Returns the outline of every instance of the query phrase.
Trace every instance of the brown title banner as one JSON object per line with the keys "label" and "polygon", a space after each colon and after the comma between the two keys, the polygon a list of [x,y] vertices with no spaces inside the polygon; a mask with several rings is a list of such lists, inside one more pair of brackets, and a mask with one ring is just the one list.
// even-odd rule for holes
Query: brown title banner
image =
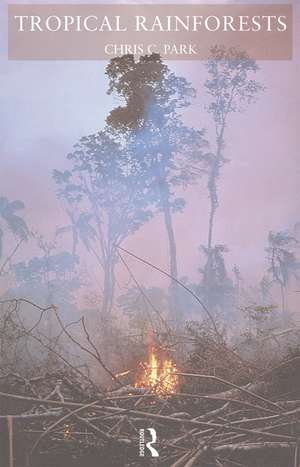
{"label": "brown title banner", "polygon": [[252,58],[259,60],[292,60],[293,46],[293,6],[288,4],[264,5],[257,4],[245,5],[230,4],[214,5],[174,5],[92,4],[88,5],[76,4],[65,4],[21,5],[9,4],[8,9],[8,58],[18,60],[88,60],[109,59],[113,57],[128,54],[141,55],[158,53],[165,59],[184,60],[196,60],[207,59],[213,46],[220,45],[242,49]]}

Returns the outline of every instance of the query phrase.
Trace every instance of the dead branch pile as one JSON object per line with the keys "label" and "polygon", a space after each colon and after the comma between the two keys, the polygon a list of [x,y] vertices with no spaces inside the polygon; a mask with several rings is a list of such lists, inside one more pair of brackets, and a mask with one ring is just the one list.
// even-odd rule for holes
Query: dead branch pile
{"label": "dead branch pile", "polygon": [[[189,373],[178,373],[182,381],[193,377],[211,384],[211,391],[204,393],[178,393],[161,397],[144,389],[125,386],[110,392],[98,391],[87,382],[79,380],[78,375],[67,369],[54,373],[27,379],[14,372],[0,377],[0,420],[1,458],[6,459],[3,465],[11,467],[74,467],[110,467],[155,465],[171,467],[232,467],[236,466],[267,467],[298,467],[300,463],[298,449],[300,434],[300,398],[290,396],[299,394],[300,357],[297,357],[273,370],[260,381],[241,387],[214,376]],[[152,440],[148,428],[156,429],[157,439],[153,445],[159,454],[159,458],[152,458],[149,448],[144,449],[144,457],[140,457],[140,430],[144,430],[145,443]],[[279,378],[293,375],[290,394],[283,394]],[[224,392],[215,394],[212,389],[224,385]]]}

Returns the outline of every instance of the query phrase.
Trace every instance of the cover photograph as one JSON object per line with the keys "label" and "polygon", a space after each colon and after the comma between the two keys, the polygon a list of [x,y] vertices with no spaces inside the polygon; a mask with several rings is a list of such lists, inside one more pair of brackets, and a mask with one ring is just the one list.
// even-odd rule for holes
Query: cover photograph
{"label": "cover photograph", "polygon": [[0,467],[300,467],[300,166],[299,162],[300,80],[300,5],[298,0],[165,1],[4,0],[0,1],[0,120],[1,142],[0,173]]}

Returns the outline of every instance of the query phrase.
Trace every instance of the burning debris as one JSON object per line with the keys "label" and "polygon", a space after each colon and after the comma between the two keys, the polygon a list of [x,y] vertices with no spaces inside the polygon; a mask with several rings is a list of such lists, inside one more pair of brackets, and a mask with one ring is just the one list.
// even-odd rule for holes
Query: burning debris
{"label": "burning debris", "polygon": [[150,349],[148,362],[141,364],[142,372],[135,385],[136,388],[146,388],[152,393],[162,396],[168,394],[174,394],[178,389],[178,378],[176,365],[170,357],[159,356],[159,352],[153,347]]}
{"label": "burning debris", "polygon": [[[0,398],[9,416],[2,410],[1,418],[9,429],[11,451],[0,455],[8,459],[7,464],[16,467],[48,467],[52,466],[79,467],[99,467],[99,457],[103,466],[138,467],[151,460],[151,452],[147,448],[149,426],[155,433],[155,451],[159,453],[159,465],[166,467],[196,467],[201,463],[201,467],[233,467],[240,464],[246,467],[291,467],[298,454],[300,401],[286,398],[281,391],[287,392],[285,386],[280,387],[281,375],[287,372],[297,374],[300,369],[300,357],[282,363],[279,369],[272,370],[268,379],[254,382],[243,387],[214,376],[188,373],[181,377],[210,381],[212,392],[202,393],[178,393],[178,377],[175,363],[151,350],[148,363],[143,366],[143,374],[134,386],[144,385],[147,391],[143,393],[134,387],[121,388],[123,392],[119,390],[100,393],[78,381],[75,375],[68,374],[67,370],[56,374],[47,374],[42,377],[25,379],[14,373],[1,378]],[[141,463],[139,451],[141,430],[144,430],[144,458]],[[215,393],[216,383],[229,387],[224,392]],[[59,379],[62,399],[53,391]],[[299,393],[299,379],[295,378],[293,390]],[[9,456],[13,457],[14,462],[9,464]],[[28,464],[23,464],[25,456]],[[4,386],[10,390],[3,391]]]}
{"label": "burning debris", "polygon": [[[169,347],[160,347],[153,336],[148,336],[149,359],[141,365],[135,379],[133,367],[117,374],[104,363],[83,319],[82,330],[95,353],[78,343],[80,350],[88,352],[110,378],[106,388],[90,378],[76,363],[69,363],[63,356],[56,364],[59,371],[38,372],[31,376],[0,370],[0,448],[2,465],[15,467],[99,467],[99,458],[101,466],[122,467],[137,467],[153,465],[149,444],[159,456],[158,463],[159,467],[234,467],[238,465],[245,467],[287,467],[299,465],[300,363],[299,352],[263,372],[256,369],[212,332],[211,336],[196,334],[192,359],[181,360],[180,372],[168,351]],[[62,332],[76,343],[75,339],[57,316]],[[38,334],[31,330],[30,335],[43,344]],[[60,355],[57,348],[53,351],[45,344],[56,356]],[[10,314],[10,320],[16,311],[14,305]],[[222,368],[216,366],[216,362],[222,362]],[[29,334],[22,326],[22,334]]]}
{"label": "burning debris", "polygon": [[65,424],[63,429],[64,439],[69,440],[71,438],[72,434],[72,432],[71,425],[67,424]]}

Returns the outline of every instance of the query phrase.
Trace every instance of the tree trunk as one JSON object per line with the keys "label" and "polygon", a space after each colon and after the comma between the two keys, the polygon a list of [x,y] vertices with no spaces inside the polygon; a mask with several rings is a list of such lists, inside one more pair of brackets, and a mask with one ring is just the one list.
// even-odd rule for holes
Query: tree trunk
{"label": "tree trunk", "polygon": [[210,203],[209,223],[208,228],[208,250],[211,250],[212,246],[213,231],[215,214],[218,206],[217,181],[219,174],[219,169],[220,169],[219,165],[220,163],[218,159],[213,161],[211,166],[211,170],[208,181],[208,188]]}
{"label": "tree trunk", "polygon": [[175,278],[177,279],[178,277],[177,260],[177,251],[175,238],[173,224],[172,215],[171,215],[169,203],[167,201],[163,207],[164,217],[167,234],[168,238],[169,250],[169,267],[170,275]]}
{"label": "tree trunk", "polygon": [[211,170],[209,175],[208,184],[208,189],[210,201],[209,227],[208,232],[208,249],[210,250],[212,247],[212,239],[213,235],[214,219],[215,215],[218,205],[217,182],[218,176],[219,178],[220,169],[224,161],[222,154],[224,147],[224,139],[225,123],[225,119],[220,128],[216,127],[216,153],[212,161],[211,166]]}
{"label": "tree trunk", "polygon": [[[176,279],[178,278],[177,256],[177,252],[175,236],[174,232],[173,221],[170,207],[168,187],[163,190],[162,201],[162,205],[163,211],[166,230],[168,239],[169,255],[169,272],[172,277]],[[170,297],[169,302],[170,312],[173,319],[175,327],[178,327],[180,320],[180,311],[179,296],[178,285],[175,281],[171,280],[170,287]]]}
{"label": "tree trunk", "polygon": [[282,310],[282,314],[285,314],[285,292],[284,285],[282,284],[280,284],[281,292],[281,300]]}
{"label": "tree trunk", "polygon": [[[210,212],[209,216],[209,220],[208,239],[208,249],[211,250],[212,246],[213,227],[214,225],[214,218],[216,210],[216,206],[214,204],[212,200],[211,201]],[[211,197],[210,198],[211,200]]]}
{"label": "tree trunk", "polygon": [[113,305],[115,282],[114,272],[115,266],[114,258],[111,256],[105,259],[104,272],[103,290],[102,311],[104,317],[108,317],[111,313]]}

